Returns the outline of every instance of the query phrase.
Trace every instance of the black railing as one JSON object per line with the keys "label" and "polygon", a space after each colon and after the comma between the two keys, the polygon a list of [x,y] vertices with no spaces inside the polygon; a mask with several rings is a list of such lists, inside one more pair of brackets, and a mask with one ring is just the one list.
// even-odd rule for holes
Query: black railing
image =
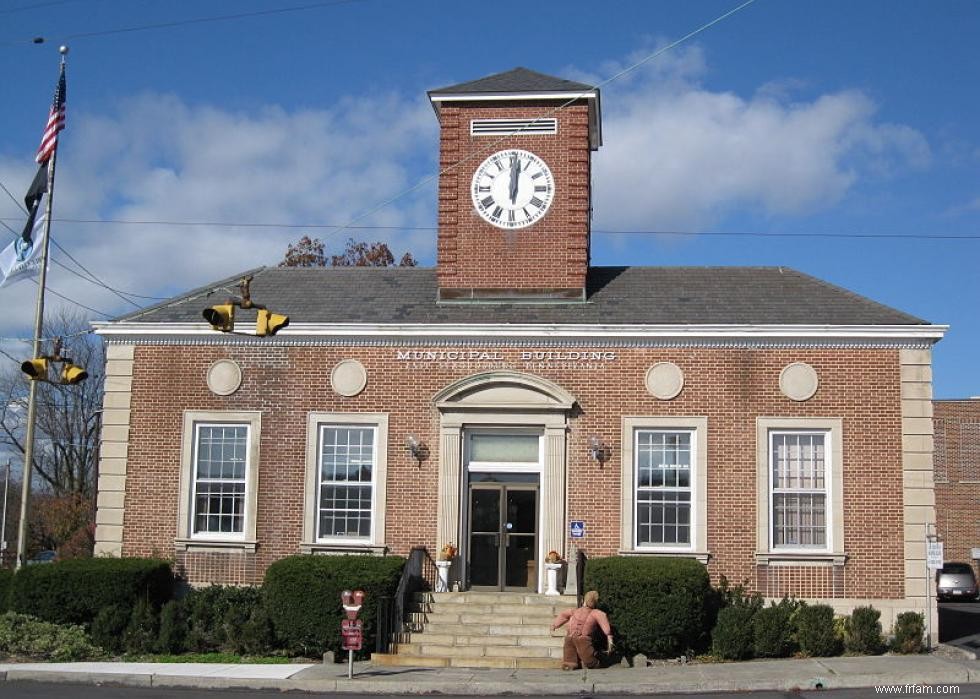
{"label": "black railing", "polygon": [[415,594],[419,592],[433,589],[437,574],[435,563],[424,547],[416,547],[411,550],[395,593],[393,597],[384,597],[379,600],[376,645],[376,653],[390,653],[396,643],[404,642],[406,633],[405,619]]}
{"label": "black railing", "polygon": [[581,549],[576,549],[576,566],[575,570],[576,580],[577,603],[580,608],[583,603],[585,591],[584,587],[585,571],[587,556]]}

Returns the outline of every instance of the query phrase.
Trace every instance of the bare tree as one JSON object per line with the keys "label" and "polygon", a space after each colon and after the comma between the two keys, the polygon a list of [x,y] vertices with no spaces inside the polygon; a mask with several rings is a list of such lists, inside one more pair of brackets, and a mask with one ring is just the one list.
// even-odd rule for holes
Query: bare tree
{"label": "bare tree", "polygon": [[[370,243],[348,239],[345,249],[342,254],[329,256],[329,266],[355,266],[384,267],[395,266],[395,256],[385,242]],[[324,267],[328,266],[323,243],[320,239],[303,236],[297,243],[288,245],[286,254],[279,267]],[[413,267],[418,264],[410,252],[406,252],[400,259],[397,266],[406,267]]]}
{"label": "bare tree", "polygon": [[[75,385],[39,382],[36,399],[36,425],[33,473],[42,492],[55,496],[77,495],[90,500],[95,494],[103,386],[104,352],[101,341],[87,332],[89,324],[80,316],[65,312],[53,316],[45,325],[45,337],[64,337],[61,354],[87,370],[89,378]],[[9,450],[23,454],[29,384],[25,376],[16,365],[11,364],[0,376],[0,444],[6,444]],[[49,354],[52,346],[47,342],[44,353]]]}

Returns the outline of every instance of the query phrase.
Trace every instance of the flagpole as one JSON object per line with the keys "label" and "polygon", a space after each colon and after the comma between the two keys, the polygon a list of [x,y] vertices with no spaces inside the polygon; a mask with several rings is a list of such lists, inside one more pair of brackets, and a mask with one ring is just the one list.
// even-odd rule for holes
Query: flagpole
{"label": "flagpole", "polygon": [[[32,472],[36,422],[36,397],[39,380],[30,380],[24,453],[24,462],[22,472],[22,485],[16,568],[19,569],[26,564],[27,538],[27,518]],[[44,299],[48,262],[50,234],[57,152],[55,147],[48,163],[48,173],[45,230],[41,254],[35,315],[32,359],[41,356],[42,343]],[[65,66],[65,56],[69,50],[65,45],[59,48],[61,55],[61,69]]]}

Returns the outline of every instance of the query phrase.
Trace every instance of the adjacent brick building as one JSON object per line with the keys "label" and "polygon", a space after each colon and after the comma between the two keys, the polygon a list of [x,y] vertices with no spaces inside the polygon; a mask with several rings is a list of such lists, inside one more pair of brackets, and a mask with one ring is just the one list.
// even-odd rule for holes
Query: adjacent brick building
{"label": "adjacent brick building", "polygon": [[980,552],[980,397],[970,399],[934,401],[936,520],[936,532],[943,541],[945,560],[972,563],[980,576],[977,557]]}
{"label": "adjacent brick building", "polygon": [[438,268],[260,269],[249,271],[251,299],[291,318],[275,337],[241,333],[256,311],[238,309],[237,333],[221,333],[202,320],[202,309],[221,303],[237,276],[97,327],[109,344],[96,549],[108,555],[171,555],[190,582],[255,583],[279,557],[299,553],[405,553],[413,546],[458,546],[452,577],[464,588],[542,590],[547,552],[691,557],[703,562],[716,581],[723,575],[772,597],[787,595],[826,600],[842,610],[868,602],[883,610],[886,624],[898,611],[925,607],[924,526],[934,521],[931,349],[945,329],[787,268],[594,267],[589,265],[590,154],[601,145],[599,93],[587,86],[519,69],[429,93],[441,126]]}

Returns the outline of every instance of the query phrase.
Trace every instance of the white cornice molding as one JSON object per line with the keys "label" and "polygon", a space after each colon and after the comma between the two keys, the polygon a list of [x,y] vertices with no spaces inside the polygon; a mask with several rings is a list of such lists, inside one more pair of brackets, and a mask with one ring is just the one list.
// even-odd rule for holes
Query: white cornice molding
{"label": "white cornice molding", "polygon": [[478,101],[533,100],[548,100],[597,99],[599,94],[596,90],[586,91],[544,92],[483,92],[461,93],[429,93],[429,99],[433,102]]}
{"label": "white cornice molding", "polygon": [[[650,325],[501,324],[439,324],[293,323],[278,333],[275,339],[298,341],[317,338],[344,339],[443,340],[448,339],[471,340],[647,340],[684,342],[709,340],[748,341],[856,341],[893,343],[897,341],[936,342],[942,338],[950,326],[944,325],[773,325],[751,324]],[[201,322],[167,323],[120,322],[93,322],[96,332],[108,339],[137,337],[149,340],[224,338],[231,342],[253,339],[267,343],[275,338],[259,338],[247,333],[221,333]]]}

